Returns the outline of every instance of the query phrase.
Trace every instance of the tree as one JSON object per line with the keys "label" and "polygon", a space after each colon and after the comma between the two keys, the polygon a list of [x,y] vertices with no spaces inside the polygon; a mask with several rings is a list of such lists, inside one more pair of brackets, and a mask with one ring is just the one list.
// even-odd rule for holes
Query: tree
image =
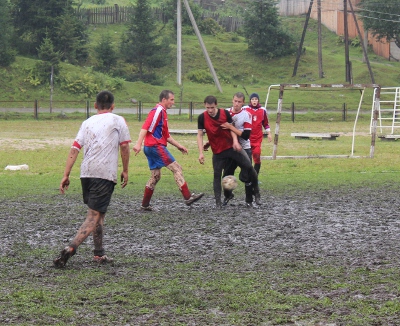
{"label": "tree", "polygon": [[45,37],[49,37],[54,45],[55,50],[63,53],[63,59],[72,62],[83,62],[87,57],[87,51],[84,46],[87,42],[87,38],[85,29],[81,22],[72,14],[73,6],[72,8],[73,0],[9,0],[12,4],[12,12],[13,24],[16,32],[18,49],[21,54],[38,55],[37,51]]}
{"label": "tree", "polygon": [[359,5],[360,7],[360,13],[364,28],[370,30],[373,36],[380,40],[385,38],[389,41],[393,39],[398,47],[400,47],[400,0],[387,0],[383,1],[369,0],[362,0]]}
{"label": "tree", "polygon": [[110,34],[105,34],[102,38],[98,44],[95,48],[95,55],[97,62],[95,65],[97,70],[107,73],[111,71],[112,67],[116,65],[118,57],[117,53],[113,44],[112,43],[112,38]]}
{"label": "tree", "polygon": [[87,50],[88,37],[86,29],[82,23],[70,12],[68,12],[59,17],[59,23],[55,31],[55,37],[52,39],[56,49],[62,53],[62,60],[67,61],[73,64],[85,62],[88,57],[88,48]]}
{"label": "tree", "polygon": [[290,34],[283,30],[275,0],[250,0],[244,18],[245,18],[244,31],[247,41],[249,50],[258,56],[262,56],[270,58],[274,57],[278,57],[294,53],[295,51],[294,43]]}
{"label": "tree", "polygon": [[36,76],[41,83],[44,83],[51,78],[49,78],[53,67],[53,71],[54,75],[57,75],[59,70],[59,65],[61,58],[61,52],[55,51],[54,46],[50,38],[46,36],[38,49],[38,56],[40,60],[36,65],[36,70],[35,72]]}
{"label": "tree", "polygon": [[12,43],[13,31],[11,23],[10,10],[9,5],[7,0],[0,0],[0,13],[1,11],[0,20],[0,26],[2,26],[2,30],[0,34],[0,66],[4,66],[4,67],[8,66],[15,60],[15,56],[16,52],[13,48]]}
{"label": "tree", "polygon": [[121,49],[125,59],[128,62],[137,65],[139,80],[145,80],[144,72],[146,71],[151,72],[153,68],[158,68],[164,66],[170,62],[170,48],[168,40],[164,38],[162,39],[162,43],[157,42],[158,37],[156,24],[150,7],[147,0],[137,0],[137,3],[134,9],[134,12],[128,24],[128,30],[125,34],[121,45]]}

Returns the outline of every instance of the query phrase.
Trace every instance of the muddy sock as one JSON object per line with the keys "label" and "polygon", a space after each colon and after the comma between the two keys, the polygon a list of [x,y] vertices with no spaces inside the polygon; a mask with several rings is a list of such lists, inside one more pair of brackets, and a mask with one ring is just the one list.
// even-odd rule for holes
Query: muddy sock
{"label": "muddy sock", "polygon": [[185,182],[180,189],[181,192],[185,200],[189,199],[191,196],[191,194],[189,190],[186,182]]}
{"label": "muddy sock", "polygon": [[258,176],[260,170],[261,164],[262,163],[259,163],[254,165],[254,169],[256,170]]}
{"label": "muddy sock", "polygon": [[105,251],[104,249],[100,249],[99,251],[99,249],[95,249],[94,251],[93,249],[94,256],[100,256],[100,257],[105,255]]}
{"label": "muddy sock", "polygon": [[154,190],[146,186],[145,189],[143,198],[142,202],[142,206],[145,207],[149,206],[150,205],[150,201],[152,197]]}

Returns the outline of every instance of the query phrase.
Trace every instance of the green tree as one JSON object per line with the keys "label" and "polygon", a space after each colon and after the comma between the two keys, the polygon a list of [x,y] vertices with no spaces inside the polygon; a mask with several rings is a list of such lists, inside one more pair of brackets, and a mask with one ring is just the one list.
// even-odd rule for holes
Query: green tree
{"label": "green tree", "polygon": [[123,38],[121,45],[121,51],[127,63],[128,62],[137,65],[138,77],[141,80],[145,80],[145,72],[151,73],[154,68],[158,68],[164,66],[170,62],[170,46],[168,40],[164,37],[159,43],[156,23],[147,0],[137,0],[133,15],[132,15],[128,24],[128,29]]}
{"label": "green tree", "polygon": [[16,53],[12,45],[13,31],[11,23],[10,11],[9,4],[7,0],[0,0],[0,13],[1,11],[0,20],[0,26],[2,26],[2,30],[0,34],[0,65],[5,67],[10,65],[15,59],[15,55]]}
{"label": "green tree", "polygon": [[276,5],[277,1],[273,0],[252,0],[248,2],[248,6],[245,15],[244,33],[247,40],[249,50],[257,55],[269,58],[282,56],[294,53],[295,49],[294,43],[290,34],[283,29],[279,16],[278,9]]}
{"label": "green tree", "polygon": [[87,60],[88,56],[88,48],[87,50],[88,38],[87,32],[82,22],[81,22],[69,11],[59,17],[59,23],[55,31],[55,37],[52,39],[56,49],[62,53],[62,60],[67,61],[73,64],[83,63]]}
{"label": "green tree", "polygon": [[[165,22],[172,21],[176,30],[177,26],[177,0],[164,0],[161,5],[161,7],[163,14],[163,18]],[[194,34],[194,30],[185,6],[182,0],[182,30],[183,34]],[[201,25],[201,18],[203,10],[201,6],[193,2],[193,0],[189,0],[188,2],[194,18],[198,25]]]}
{"label": "green tree", "polygon": [[45,37],[49,37],[54,45],[55,50],[63,53],[63,59],[72,62],[81,62],[85,60],[87,56],[87,49],[85,52],[85,46],[87,42],[86,32],[84,26],[79,22],[78,18],[72,15],[73,5],[73,0],[10,0],[12,7],[12,16],[17,38],[16,43],[21,54],[38,55],[37,51],[42,42]]}
{"label": "green tree", "polygon": [[54,46],[50,38],[46,36],[38,49],[38,56],[41,61],[36,64],[35,75],[40,82],[44,83],[49,80],[52,68],[53,66],[53,71],[54,75],[57,75],[59,71],[59,64],[62,56],[59,51],[55,51]]}
{"label": "green tree", "polygon": [[95,48],[95,55],[97,62],[95,65],[97,70],[107,73],[109,73],[114,66],[116,65],[118,57],[115,47],[112,42],[112,38],[110,34],[105,34],[102,38],[98,44]]}
{"label": "green tree", "polygon": [[359,5],[361,9],[360,12],[361,18],[363,22],[364,28],[370,30],[375,37],[380,40],[386,37],[389,41],[393,39],[398,47],[400,47],[400,0],[387,0],[383,1],[369,0],[362,0]]}

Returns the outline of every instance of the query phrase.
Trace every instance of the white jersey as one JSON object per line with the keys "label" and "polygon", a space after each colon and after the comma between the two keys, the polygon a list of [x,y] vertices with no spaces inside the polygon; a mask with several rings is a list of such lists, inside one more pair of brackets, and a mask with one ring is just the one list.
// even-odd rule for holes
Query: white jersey
{"label": "white jersey", "polygon": [[129,130],[124,118],[113,113],[107,112],[93,116],[83,122],[74,142],[73,147],[79,150],[84,146],[84,156],[81,165],[81,178],[99,178],[109,180],[117,183],[118,162],[119,148],[120,144],[131,142]]}
{"label": "white jersey", "polygon": [[[252,119],[251,114],[242,108],[238,113],[234,112],[232,107],[227,109],[229,112],[232,118],[233,122],[233,124],[237,129],[242,131],[247,130],[252,130]],[[250,140],[246,140],[240,137],[238,137],[239,142],[243,149],[251,149]]]}

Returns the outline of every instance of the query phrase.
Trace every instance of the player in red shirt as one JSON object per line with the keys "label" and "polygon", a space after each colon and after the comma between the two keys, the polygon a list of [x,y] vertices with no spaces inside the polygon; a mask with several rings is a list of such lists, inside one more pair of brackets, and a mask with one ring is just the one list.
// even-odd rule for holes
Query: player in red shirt
{"label": "player in red shirt", "polygon": [[133,148],[136,156],[140,151],[144,140],[144,152],[148,160],[149,167],[151,171],[151,176],[146,184],[141,209],[147,211],[153,210],[152,206],[149,205],[156,185],[161,178],[161,168],[164,167],[172,171],[175,180],[185,200],[185,204],[189,206],[201,198],[205,194],[201,193],[197,194],[189,192],[188,186],[184,178],[181,166],[167,149],[167,143],[177,147],[183,154],[187,154],[188,150],[177,141],[169,134],[167,110],[174,104],[174,93],[169,90],[164,90],[160,93],[159,100],[160,102],[151,110],[145,121],[139,134],[138,140]]}
{"label": "player in red shirt", "polygon": [[250,104],[244,107],[252,116],[252,131],[250,135],[250,141],[252,153],[254,164],[254,168],[258,174],[260,170],[261,164],[261,148],[263,137],[263,128],[265,129],[268,138],[268,142],[272,142],[272,137],[269,124],[267,111],[266,108],[261,106],[259,102],[259,95],[256,93],[252,93],[250,96]]}
{"label": "player in red shirt", "polygon": [[234,131],[231,131],[232,118],[228,111],[224,109],[218,109],[216,96],[207,96],[204,101],[206,111],[199,115],[198,120],[198,130],[197,141],[199,152],[199,160],[200,164],[204,164],[205,160],[204,153],[204,146],[203,141],[204,131],[206,132],[210,146],[212,150],[213,154],[212,160],[214,173],[213,187],[216,204],[219,209],[222,205],[221,200],[221,179],[223,170],[231,160],[235,161],[239,167],[249,175],[251,182],[254,186],[255,201],[257,205],[261,205],[257,174],[252,165],[246,153],[242,148]]}

